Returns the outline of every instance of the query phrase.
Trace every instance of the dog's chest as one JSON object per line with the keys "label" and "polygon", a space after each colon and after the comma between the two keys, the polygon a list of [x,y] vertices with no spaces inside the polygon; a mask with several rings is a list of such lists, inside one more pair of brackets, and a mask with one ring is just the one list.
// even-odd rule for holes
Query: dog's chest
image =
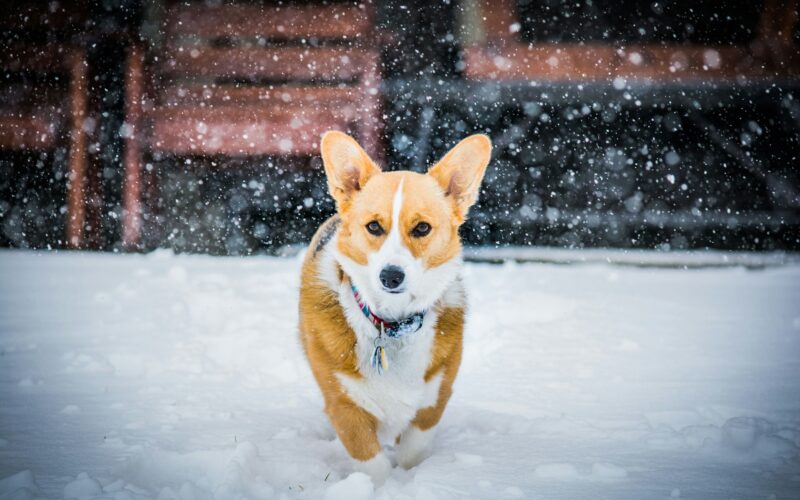
{"label": "dog's chest", "polygon": [[420,330],[404,339],[388,339],[386,343],[386,351],[389,367],[383,373],[379,373],[370,363],[375,347],[374,340],[376,332],[373,326],[366,322],[354,321],[357,340],[356,351],[362,378],[355,378],[344,375],[338,376],[343,388],[352,400],[377,418],[379,422],[378,437],[382,442],[391,443],[411,422],[419,409],[435,405],[441,381],[441,374],[437,374],[426,383],[424,379],[425,372],[430,362],[434,339],[435,317],[430,313],[426,317]]}

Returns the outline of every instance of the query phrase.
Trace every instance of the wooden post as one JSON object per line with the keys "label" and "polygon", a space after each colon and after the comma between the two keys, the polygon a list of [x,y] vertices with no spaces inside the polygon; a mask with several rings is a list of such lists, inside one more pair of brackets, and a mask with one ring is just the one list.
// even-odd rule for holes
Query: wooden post
{"label": "wooden post", "polygon": [[142,101],[144,92],[143,59],[143,49],[137,44],[132,44],[127,60],[125,85],[124,168],[125,174],[123,184],[122,236],[124,249],[133,250],[140,248],[141,242],[142,218],[142,188],[141,141]]}
{"label": "wooden post", "polygon": [[480,9],[483,32],[488,40],[497,42],[502,40],[513,39],[516,35],[512,34],[510,30],[511,26],[517,22],[515,3],[513,0],[482,0]]}
{"label": "wooden post", "polygon": [[777,44],[783,46],[792,46],[792,40],[794,27],[797,21],[797,0],[766,0],[764,5],[759,23],[759,38],[773,44]]}
{"label": "wooden post", "polygon": [[766,59],[771,63],[771,69],[779,75],[797,74],[797,67],[798,61],[797,52],[793,44],[793,33],[797,20],[797,0],[766,0],[759,21],[758,36],[752,46],[753,53],[759,58]]}
{"label": "wooden post", "polygon": [[67,246],[71,248],[82,248],[84,240],[84,229],[86,213],[87,138],[87,134],[84,128],[84,124],[87,108],[87,71],[85,53],[82,47],[71,51],[68,57],[70,74],[69,93],[70,119],[70,143],[68,165],[67,200]]}
{"label": "wooden post", "polygon": [[383,158],[383,151],[381,147],[381,139],[382,131],[380,86],[381,80],[379,55],[377,51],[369,53],[364,71],[359,91],[364,97],[360,105],[359,120],[360,126],[358,132],[359,140],[366,151],[375,161],[380,163]]}
{"label": "wooden post", "polygon": [[382,128],[381,109],[381,74],[379,44],[377,43],[378,35],[376,27],[377,15],[375,2],[371,0],[366,0],[362,14],[367,30],[366,37],[361,39],[359,45],[368,51],[360,76],[360,84],[357,92],[363,97],[359,100],[357,113],[359,126],[357,130],[358,138],[362,146],[372,159],[380,164],[383,159],[383,149],[381,145]]}

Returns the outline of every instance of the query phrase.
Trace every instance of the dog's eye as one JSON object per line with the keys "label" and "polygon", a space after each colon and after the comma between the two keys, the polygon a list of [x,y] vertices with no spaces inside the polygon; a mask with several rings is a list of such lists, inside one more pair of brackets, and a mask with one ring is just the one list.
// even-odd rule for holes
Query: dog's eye
{"label": "dog's eye", "polygon": [[381,236],[384,232],[382,226],[376,221],[370,221],[366,226],[367,231],[371,234],[375,236]]}
{"label": "dog's eye", "polygon": [[417,238],[426,236],[430,233],[431,229],[431,225],[425,222],[419,222],[412,230],[412,236],[417,237]]}

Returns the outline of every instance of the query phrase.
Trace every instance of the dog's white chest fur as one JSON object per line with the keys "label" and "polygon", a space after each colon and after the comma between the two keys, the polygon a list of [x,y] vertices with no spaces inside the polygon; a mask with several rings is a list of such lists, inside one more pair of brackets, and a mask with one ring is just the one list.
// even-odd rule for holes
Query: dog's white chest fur
{"label": "dog's white chest fur", "polygon": [[362,378],[355,378],[342,374],[337,375],[343,388],[354,402],[376,417],[379,422],[378,437],[382,443],[393,444],[396,437],[407,428],[419,409],[436,405],[442,374],[438,373],[426,383],[424,379],[425,372],[430,363],[437,318],[435,310],[426,313],[422,327],[416,332],[402,339],[387,339],[385,346],[389,368],[381,374],[370,364],[375,347],[376,329],[363,314],[352,295],[349,286],[344,285],[340,291],[340,300],[348,320],[357,337],[356,352]]}
{"label": "dog's white chest fur", "polygon": [[[329,245],[321,254],[318,269],[320,278],[336,292],[348,323],[355,333],[357,342],[355,346],[359,371],[362,376],[358,379],[342,373],[336,375],[344,391],[355,403],[377,418],[379,423],[378,438],[383,444],[393,444],[396,437],[406,430],[418,411],[436,405],[443,374],[437,372],[427,383],[424,378],[431,361],[435,336],[443,332],[436,331],[438,312],[436,307],[431,307],[426,311],[421,329],[400,339],[386,339],[385,347],[388,360],[388,369],[380,374],[371,364],[378,330],[366,317],[356,301],[349,283],[340,281],[338,268],[340,264],[352,276],[360,270],[357,266],[347,266],[347,261],[335,252],[333,245]],[[438,288],[437,303],[442,307],[463,307],[465,302],[463,286],[458,276],[460,268],[460,258],[456,258],[431,272],[427,289],[434,291]]]}

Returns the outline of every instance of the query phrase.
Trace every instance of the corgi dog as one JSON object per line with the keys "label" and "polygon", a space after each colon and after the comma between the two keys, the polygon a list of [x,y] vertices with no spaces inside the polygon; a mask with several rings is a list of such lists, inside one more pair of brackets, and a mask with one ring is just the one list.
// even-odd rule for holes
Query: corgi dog
{"label": "corgi dog", "polygon": [[411,469],[426,457],[433,434],[449,400],[461,358],[465,308],[465,295],[460,274],[462,263],[459,229],[478,196],[481,182],[491,156],[491,142],[486,135],[473,135],[461,141],[425,174],[408,171],[383,172],[351,136],[332,130],[321,137],[321,152],[330,193],[336,203],[337,213],[321,225],[312,240],[302,266],[299,306],[299,335],[314,376],[323,394],[325,411],[346,450],[355,461],[356,469],[368,473],[376,484],[382,484],[390,474],[393,465],[382,446],[394,445],[397,464]]}

